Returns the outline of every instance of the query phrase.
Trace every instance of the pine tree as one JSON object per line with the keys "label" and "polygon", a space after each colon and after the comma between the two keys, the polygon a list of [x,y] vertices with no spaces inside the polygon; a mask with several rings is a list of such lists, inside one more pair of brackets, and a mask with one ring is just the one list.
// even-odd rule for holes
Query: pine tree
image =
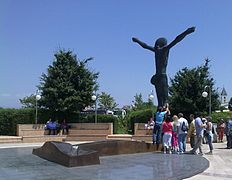
{"label": "pine tree", "polygon": [[[170,84],[169,91],[170,95],[169,100],[172,111],[174,113],[182,112],[187,115],[191,113],[200,112],[208,112],[209,104],[209,97],[206,98],[202,97],[202,93],[204,90],[205,86],[209,86],[211,91],[212,109],[213,110],[218,109],[220,104],[218,98],[219,96],[217,92],[214,88],[214,79],[210,76],[209,69],[209,61],[207,58],[204,65],[195,68],[189,69],[186,67],[179,71],[177,73],[171,81],[171,86]],[[205,89],[209,91],[209,88]]]}
{"label": "pine tree", "polygon": [[92,104],[91,97],[96,86],[96,80],[98,76],[98,73],[91,72],[86,66],[88,62],[91,58],[81,61],[72,53],[72,51],[59,50],[54,56],[55,56],[54,62],[48,67],[47,74],[43,73],[41,79],[41,83],[39,87],[42,93],[41,94],[42,98],[40,101],[41,106],[55,112],[59,111],[60,112],[76,112],[80,111],[85,107]]}

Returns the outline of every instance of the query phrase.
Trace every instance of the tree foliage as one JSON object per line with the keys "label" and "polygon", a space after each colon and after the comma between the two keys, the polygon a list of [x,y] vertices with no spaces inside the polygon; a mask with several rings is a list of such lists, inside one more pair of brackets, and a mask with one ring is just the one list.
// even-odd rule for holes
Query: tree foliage
{"label": "tree foliage", "polygon": [[47,74],[43,73],[41,79],[41,83],[39,87],[42,93],[41,92],[42,99],[39,101],[40,105],[52,111],[67,112],[74,112],[81,111],[85,107],[92,104],[91,96],[96,86],[96,80],[98,77],[98,73],[91,72],[87,67],[87,62],[93,58],[90,58],[82,61],[77,58],[70,50],[66,51],[67,50],[60,50],[54,54],[55,58],[52,64],[48,67]]}
{"label": "tree foliage", "polygon": [[172,112],[176,113],[181,112],[188,114],[196,112],[208,112],[209,106],[209,96],[205,98],[203,96],[202,98],[202,93],[205,89],[208,93],[210,88],[211,92],[212,108],[212,110],[218,109],[220,104],[218,98],[219,97],[218,93],[214,88],[214,81],[209,72],[209,64],[208,66],[209,61],[210,60],[206,59],[205,64],[201,66],[194,68],[190,69],[186,68],[186,67],[179,71],[177,73],[171,81],[171,86],[170,84],[169,91],[170,95],[169,100],[171,106]]}
{"label": "tree foliage", "polygon": [[99,96],[99,105],[101,109],[112,110],[118,106],[118,105],[115,101],[113,97],[109,94],[108,94],[105,92],[101,92],[101,94]]}
{"label": "tree foliage", "polygon": [[36,98],[35,94],[31,94],[30,96],[27,96],[22,99],[19,99],[20,102],[23,106],[23,108],[35,108],[36,104]]}
{"label": "tree foliage", "polygon": [[154,110],[155,108],[155,107],[152,101],[148,98],[148,101],[146,102],[143,101],[143,98],[141,92],[140,94],[136,94],[134,97],[134,102],[133,100],[134,105],[133,109],[136,110],[151,109],[151,106]]}
{"label": "tree foliage", "polygon": [[142,109],[144,106],[143,97],[142,99],[142,94],[140,93],[141,94],[137,94],[133,97],[135,98],[134,103],[135,108],[138,109]]}

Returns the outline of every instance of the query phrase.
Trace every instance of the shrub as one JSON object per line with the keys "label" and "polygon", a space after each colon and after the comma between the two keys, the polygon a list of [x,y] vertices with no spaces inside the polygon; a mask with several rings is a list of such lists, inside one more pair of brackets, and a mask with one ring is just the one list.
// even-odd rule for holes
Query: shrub
{"label": "shrub", "polygon": [[147,123],[152,114],[151,109],[146,109],[142,110],[136,111],[131,111],[128,116],[129,117],[125,117],[128,118],[128,128],[130,131],[130,133],[134,134],[134,123]]}
{"label": "shrub", "polygon": [[33,109],[0,109],[0,135],[16,135],[16,130],[17,124],[29,124],[34,122],[35,117],[34,113],[35,113]]}
{"label": "shrub", "polygon": [[214,123],[217,123],[220,119],[229,120],[227,119],[232,119],[232,112],[231,111],[229,112],[220,112],[216,113],[218,112],[213,112],[212,115],[212,119]]}
{"label": "shrub", "polygon": [[[106,115],[101,114],[97,115],[97,123],[113,123],[113,133],[116,133],[118,129],[118,118],[111,115]],[[85,123],[94,123],[95,121],[95,115],[89,115],[84,119],[82,119],[82,122]]]}

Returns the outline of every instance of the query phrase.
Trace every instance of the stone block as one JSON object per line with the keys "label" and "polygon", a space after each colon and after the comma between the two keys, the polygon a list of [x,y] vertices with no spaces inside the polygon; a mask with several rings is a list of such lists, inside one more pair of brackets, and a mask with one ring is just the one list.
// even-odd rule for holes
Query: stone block
{"label": "stone block", "polygon": [[72,145],[68,143],[56,142],[46,142],[42,147],[34,149],[32,153],[44,159],[60,164],[67,167],[84,166],[89,165],[100,164],[99,155],[97,151],[91,150],[85,150],[81,149],[80,150],[78,146],[72,146]]}

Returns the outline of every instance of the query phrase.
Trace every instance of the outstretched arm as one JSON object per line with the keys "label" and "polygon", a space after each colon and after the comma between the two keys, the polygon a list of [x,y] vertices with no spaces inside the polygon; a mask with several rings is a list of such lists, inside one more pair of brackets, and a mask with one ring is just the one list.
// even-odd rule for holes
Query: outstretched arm
{"label": "outstretched arm", "polygon": [[190,27],[192,28],[189,28],[185,31],[176,37],[167,47],[169,49],[176,45],[176,44],[185,38],[185,36],[190,34],[194,32],[195,31],[195,27]]}
{"label": "outstretched arm", "polygon": [[138,43],[139,45],[145,49],[151,50],[151,51],[155,52],[155,51],[154,47],[150,46],[149,46],[145,43],[141,41],[136,38],[135,39],[133,36],[132,41]]}

